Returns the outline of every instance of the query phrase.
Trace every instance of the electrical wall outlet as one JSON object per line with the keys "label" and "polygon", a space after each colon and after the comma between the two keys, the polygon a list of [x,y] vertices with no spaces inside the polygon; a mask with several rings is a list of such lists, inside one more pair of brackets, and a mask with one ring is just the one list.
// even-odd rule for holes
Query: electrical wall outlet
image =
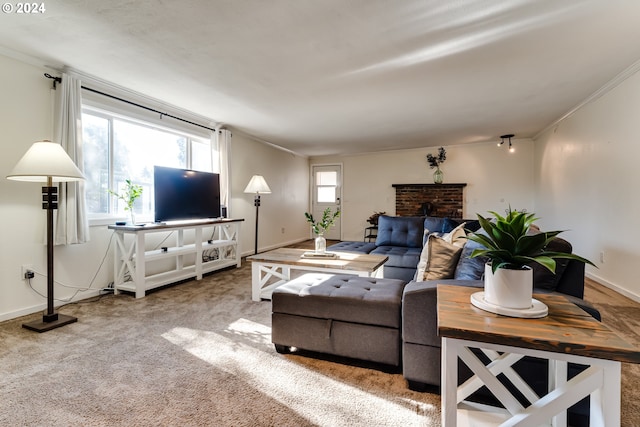
{"label": "electrical wall outlet", "polygon": [[26,264],[21,266],[21,274],[20,279],[22,280],[26,280],[27,278],[27,273],[30,272],[34,272],[34,270],[33,265],[29,264]]}
{"label": "electrical wall outlet", "polygon": [[605,255],[604,251],[601,251],[600,254],[600,263],[605,263]]}
{"label": "electrical wall outlet", "polygon": [[285,227],[282,227],[281,229],[281,233],[284,234],[285,232]]}

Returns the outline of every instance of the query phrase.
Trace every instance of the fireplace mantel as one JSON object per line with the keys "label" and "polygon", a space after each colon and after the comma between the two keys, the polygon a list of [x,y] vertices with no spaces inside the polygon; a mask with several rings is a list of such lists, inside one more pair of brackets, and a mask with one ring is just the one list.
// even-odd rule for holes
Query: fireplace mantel
{"label": "fireplace mantel", "polygon": [[461,218],[463,214],[463,191],[467,184],[465,183],[446,183],[441,184],[392,184],[396,191],[396,215],[401,216],[422,216],[426,215],[435,216],[457,218]]}
{"label": "fireplace mantel", "polygon": [[468,184],[464,183],[444,183],[440,184],[391,184],[395,188],[400,187],[423,188],[423,187],[430,188],[463,188]]}

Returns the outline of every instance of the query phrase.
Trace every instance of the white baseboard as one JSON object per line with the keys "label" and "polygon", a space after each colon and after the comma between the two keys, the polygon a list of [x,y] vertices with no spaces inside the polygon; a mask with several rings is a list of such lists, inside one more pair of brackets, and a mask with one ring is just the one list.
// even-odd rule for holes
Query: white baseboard
{"label": "white baseboard", "polygon": [[[3,313],[0,314],[0,322],[13,319],[20,317],[29,315],[40,312],[44,312],[47,308],[47,301],[34,306],[23,308],[19,310]],[[100,290],[96,289],[83,294],[83,296],[75,298],[68,302],[58,301],[54,301],[54,307],[59,307],[68,304],[77,302],[100,295]]]}
{"label": "white baseboard", "polygon": [[[259,248],[259,252],[263,252],[295,244],[309,240],[309,238],[299,238],[301,239],[290,240],[292,241],[283,242],[273,245],[267,247],[263,247]],[[253,250],[248,250],[250,251],[245,251],[240,255],[243,257],[254,255]]]}
{"label": "white baseboard", "polygon": [[592,273],[588,272],[584,274],[585,276],[614,291],[626,297],[635,301],[636,302],[640,302],[640,295],[633,293],[628,290],[606,280]]}

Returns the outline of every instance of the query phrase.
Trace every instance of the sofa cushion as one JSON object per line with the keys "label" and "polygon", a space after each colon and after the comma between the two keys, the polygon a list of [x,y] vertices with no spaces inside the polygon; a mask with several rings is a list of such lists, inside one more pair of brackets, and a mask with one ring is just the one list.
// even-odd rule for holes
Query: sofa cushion
{"label": "sofa cushion", "polygon": [[416,248],[421,248],[424,231],[424,217],[393,217],[380,215],[378,225],[378,232],[375,245],[379,246],[390,246]]}
{"label": "sofa cushion", "polygon": [[333,252],[351,252],[368,254],[377,247],[376,246],[375,243],[371,242],[346,241],[342,241],[328,247],[327,250]]}
{"label": "sofa cushion", "polygon": [[421,250],[421,248],[386,246],[379,246],[370,253],[373,254],[382,255],[390,257],[384,265],[386,267],[401,267],[414,269],[419,261]]}
{"label": "sofa cushion", "polygon": [[430,231],[428,233],[440,233],[442,234],[451,232],[455,227],[459,225],[457,221],[449,218],[435,217],[427,217],[424,219],[423,228]]}

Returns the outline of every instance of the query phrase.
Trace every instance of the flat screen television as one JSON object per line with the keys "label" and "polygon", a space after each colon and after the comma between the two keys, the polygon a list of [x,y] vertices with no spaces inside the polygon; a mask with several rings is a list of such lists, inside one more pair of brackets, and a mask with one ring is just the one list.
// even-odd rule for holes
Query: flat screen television
{"label": "flat screen television", "polygon": [[219,218],[221,214],[220,197],[220,185],[219,174],[183,169],[154,166],[155,222],[185,220]]}

